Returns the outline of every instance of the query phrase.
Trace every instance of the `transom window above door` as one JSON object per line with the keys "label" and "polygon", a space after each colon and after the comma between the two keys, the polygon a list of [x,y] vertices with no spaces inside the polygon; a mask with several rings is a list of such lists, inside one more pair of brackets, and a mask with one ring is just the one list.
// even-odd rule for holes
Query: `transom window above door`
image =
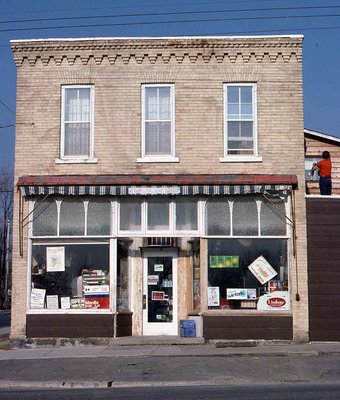
{"label": "transom window above door", "polygon": [[174,93],[174,85],[166,84],[160,84],[156,85],[142,85],[142,156],[139,162],[177,162],[178,160],[175,156],[175,116]]}

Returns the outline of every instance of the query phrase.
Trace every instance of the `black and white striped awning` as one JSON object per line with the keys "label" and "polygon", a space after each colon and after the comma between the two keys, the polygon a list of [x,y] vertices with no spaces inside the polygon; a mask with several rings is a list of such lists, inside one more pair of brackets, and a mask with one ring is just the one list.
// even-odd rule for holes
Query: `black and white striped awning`
{"label": "black and white striped awning", "polygon": [[82,185],[59,185],[49,186],[45,185],[41,186],[35,185],[20,186],[21,194],[25,196],[54,195],[72,195],[76,196],[80,195],[111,196],[134,196],[171,195],[236,195],[274,192],[281,191],[279,192],[292,190],[292,185],[285,185],[272,184],[268,185],[162,185],[156,185],[152,186],[142,185]]}

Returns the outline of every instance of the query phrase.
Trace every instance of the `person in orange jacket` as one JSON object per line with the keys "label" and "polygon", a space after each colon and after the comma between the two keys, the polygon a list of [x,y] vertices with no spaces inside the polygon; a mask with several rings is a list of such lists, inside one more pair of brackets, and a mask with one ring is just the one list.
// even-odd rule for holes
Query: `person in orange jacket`
{"label": "person in orange jacket", "polygon": [[327,151],[323,151],[322,156],[322,160],[321,160],[317,163],[313,164],[312,171],[318,169],[320,178],[319,182],[320,192],[321,195],[331,195],[332,189],[332,181],[331,177],[332,167],[332,163],[330,157],[330,153]]}

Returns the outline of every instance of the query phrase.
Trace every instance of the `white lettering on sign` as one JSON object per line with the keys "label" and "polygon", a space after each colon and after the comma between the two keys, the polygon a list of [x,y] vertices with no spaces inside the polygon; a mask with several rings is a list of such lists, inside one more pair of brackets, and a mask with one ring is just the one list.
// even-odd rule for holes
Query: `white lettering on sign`
{"label": "white lettering on sign", "polygon": [[178,186],[174,186],[172,187],[132,187],[128,188],[128,194],[133,195],[179,195],[180,193],[180,187]]}

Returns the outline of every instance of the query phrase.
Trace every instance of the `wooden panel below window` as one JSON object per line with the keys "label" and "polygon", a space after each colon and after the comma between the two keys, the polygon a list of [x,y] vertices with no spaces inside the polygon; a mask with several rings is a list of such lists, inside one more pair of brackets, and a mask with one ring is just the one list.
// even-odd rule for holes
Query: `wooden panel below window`
{"label": "wooden panel below window", "polygon": [[77,314],[69,315],[53,314],[55,315],[48,314],[50,315],[26,315],[26,336],[29,338],[53,338],[57,337],[76,338],[101,337],[114,337],[114,315],[110,314],[94,315],[82,314],[84,315]]}
{"label": "wooden panel below window", "polygon": [[207,340],[218,339],[233,340],[258,339],[275,340],[273,339],[289,340],[293,340],[293,331],[292,316],[290,315],[251,316],[247,315],[230,316],[204,315],[203,318],[203,337]]}
{"label": "wooden panel below window", "polygon": [[130,312],[125,312],[123,313],[118,313],[117,316],[117,320],[116,335],[117,337],[132,336],[132,313]]}

